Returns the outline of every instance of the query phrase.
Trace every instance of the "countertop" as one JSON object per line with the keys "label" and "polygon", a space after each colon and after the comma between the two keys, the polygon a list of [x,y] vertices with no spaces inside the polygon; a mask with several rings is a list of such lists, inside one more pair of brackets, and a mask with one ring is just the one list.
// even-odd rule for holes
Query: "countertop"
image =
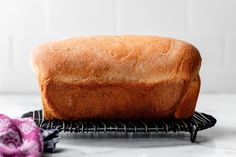
{"label": "countertop", "polygon": [[[59,157],[74,156],[78,157],[83,156],[83,157],[116,156],[130,157],[134,156],[137,157],[166,156],[164,157],[173,156],[178,156],[185,157],[195,156],[199,157],[204,156],[236,156],[236,122],[233,120],[236,120],[236,94],[200,94],[196,110],[202,112],[204,112],[213,116],[218,120],[215,127],[199,132],[195,143],[190,142],[188,133],[166,134],[152,134],[148,135],[142,134],[117,134],[119,135],[111,134],[85,134],[87,135],[77,134],[61,133],[61,140],[57,147],[56,153],[51,154],[44,154],[43,157]],[[41,107],[40,97],[36,95],[0,95],[0,113],[2,113],[12,117],[19,117],[24,113],[31,110],[40,109]]]}

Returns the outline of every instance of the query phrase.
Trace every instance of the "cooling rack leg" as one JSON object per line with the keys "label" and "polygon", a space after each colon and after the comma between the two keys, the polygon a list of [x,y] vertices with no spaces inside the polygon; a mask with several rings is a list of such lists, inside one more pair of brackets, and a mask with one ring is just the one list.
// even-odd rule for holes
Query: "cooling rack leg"
{"label": "cooling rack leg", "polygon": [[192,131],[190,133],[190,138],[191,142],[195,142],[197,134],[197,128],[194,124],[192,127]]}

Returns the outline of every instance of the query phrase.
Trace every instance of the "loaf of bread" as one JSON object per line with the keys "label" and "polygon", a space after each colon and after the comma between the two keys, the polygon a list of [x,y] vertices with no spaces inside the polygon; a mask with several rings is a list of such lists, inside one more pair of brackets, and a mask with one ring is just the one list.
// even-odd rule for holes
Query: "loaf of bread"
{"label": "loaf of bread", "polygon": [[98,119],[164,119],[169,118],[186,119],[191,118],[195,109],[200,87],[200,82],[199,71],[201,63],[201,57],[197,49],[190,44],[183,41],[173,39],[154,36],[142,36],[126,35],[124,36],[99,36],[81,37],[47,43],[36,48],[33,53],[31,59],[32,66],[39,82],[44,114],[45,119],[79,120]]}

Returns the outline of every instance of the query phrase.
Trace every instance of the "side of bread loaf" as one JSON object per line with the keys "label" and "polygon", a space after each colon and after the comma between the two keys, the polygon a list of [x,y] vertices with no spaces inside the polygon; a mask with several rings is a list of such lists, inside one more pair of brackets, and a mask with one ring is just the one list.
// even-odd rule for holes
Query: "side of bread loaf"
{"label": "side of bread loaf", "polygon": [[190,118],[194,112],[200,87],[200,82],[199,71],[201,62],[201,58],[197,49],[192,45],[182,41],[173,39],[154,36],[130,36],[102,36],[82,37],[52,42],[42,45],[35,49],[32,58],[32,65],[39,82],[43,106],[44,115],[46,119],[145,119],[150,119],[173,118],[183,119]]}

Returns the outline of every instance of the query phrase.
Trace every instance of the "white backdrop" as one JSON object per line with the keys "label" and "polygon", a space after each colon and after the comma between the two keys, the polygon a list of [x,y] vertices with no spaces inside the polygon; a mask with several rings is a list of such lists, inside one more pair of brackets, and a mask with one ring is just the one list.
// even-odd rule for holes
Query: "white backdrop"
{"label": "white backdrop", "polygon": [[191,42],[200,50],[203,60],[201,72],[202,82],[202,92],[236,92],[236,0],[0,0],[0,93],[38,93],[38,88],[37,83],[29,63],[29,56],[33,47],[50,40],[83,35],[110,34],[136,34],[159,35],[177,38]]}

